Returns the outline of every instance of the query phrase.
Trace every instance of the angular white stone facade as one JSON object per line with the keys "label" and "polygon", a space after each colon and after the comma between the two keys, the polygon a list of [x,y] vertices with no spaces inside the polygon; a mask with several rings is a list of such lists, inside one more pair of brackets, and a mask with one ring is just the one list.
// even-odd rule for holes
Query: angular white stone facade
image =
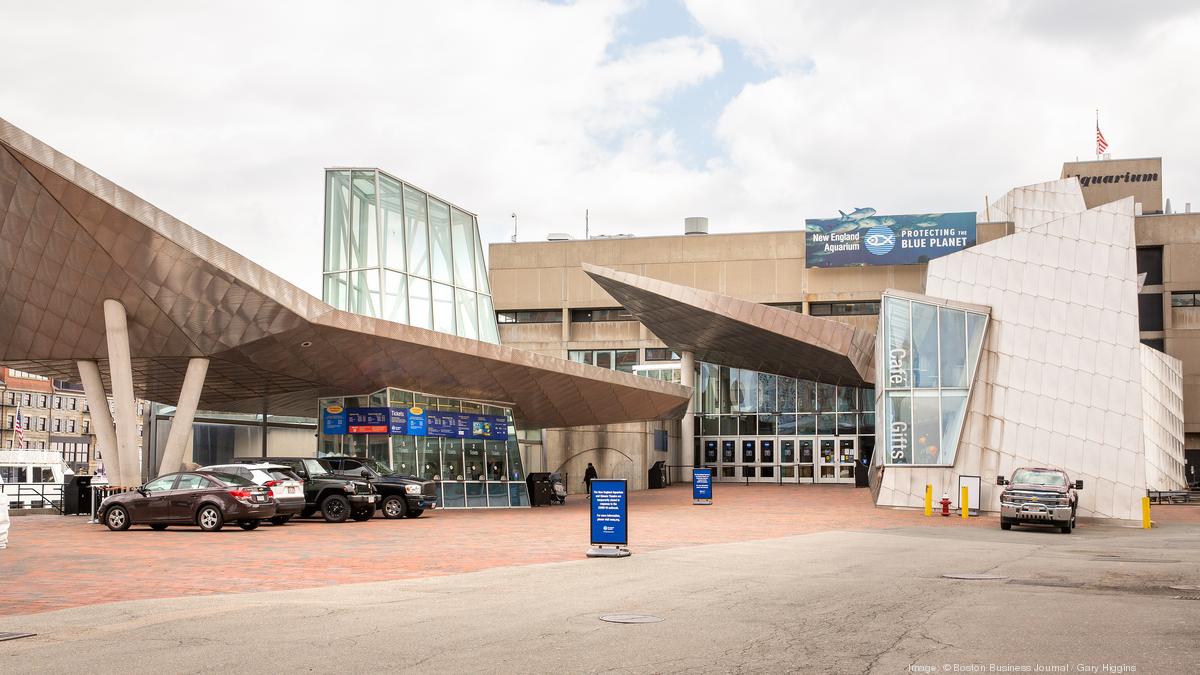
{"label": "angular white stone facade", "polygon": [[[926,483],[933,484],[936,498],[945,490],[956,504],[958,475],[982,476],[982,509],[998,511],[1000,489],[994,486],[995,475],[1007,475],[1020,466],[1055,466],[1086,483],[1080,495],[1080,515],[1129,519],[1140,518],[1140,501],[1149,485],[1174,485],[1184,477],[1180,362],[1143,347],[1139,341],[1133,198],[1085,210],[1077,181],[1073,178],[1013,190],[993,206],[992,221],[999,213],[1017,226],[1013,234],[930,262],[926,290],[927,296],[991,307],[991,320],[953,468],[885,466],[879,481],[877,504],[920,507]],[[879,438],[877,446],[886,447],[887,438]]]}

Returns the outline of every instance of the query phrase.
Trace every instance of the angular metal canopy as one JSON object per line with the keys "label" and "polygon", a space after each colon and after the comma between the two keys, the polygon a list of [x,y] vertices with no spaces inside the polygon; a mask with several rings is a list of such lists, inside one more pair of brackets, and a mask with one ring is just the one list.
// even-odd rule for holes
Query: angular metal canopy
{"label": "angular metal canopy", "polygon": [[583,268],[600,286],[672,349],[694,352],[697,360],[834,384],[865,385],[874,383],[874,334],[836,321],[802,314],[707,291],[584,263]]}
{"label": "angular metal canopy", "polygon": [[557,427],[676,418],[685,410],[691,389],[682,386],[340,311],[312,296],[0,119],[0,363],[49,377],[78,380],[76,360],[98,360],[105,385],[109,385],[103,301],[119,299],[128,315],[135,392],[145,399],[174,404],[190,357],[206,357],[211,360],[199,407],[210,410],[316,416],[317,397],[366,393],[388,386],[511,406],[522,424],[534,427]]}

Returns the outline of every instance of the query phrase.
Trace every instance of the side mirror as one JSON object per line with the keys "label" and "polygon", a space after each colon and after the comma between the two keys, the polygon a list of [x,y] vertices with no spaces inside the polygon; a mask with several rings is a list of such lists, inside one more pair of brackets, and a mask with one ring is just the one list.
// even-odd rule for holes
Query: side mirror
{"label": "side mirror", "polygon": [[364,468],[361,472],[361,476],[364,478],[370,478],[371,476],[369,470],[365,469]]}
{"label": "side mirror", "polygon": [[1004,476],[997,476],[996,481],[996,485],[1001,486],[1007,485],[1008,483]]}
{"label": "side mirror", "polygon": [[140,486],[136,488],[137,492],[144,497],[148,495],[148,491],[144,486]]}
{"label": "side mirror", "polygon": [[1082,490],[1083,488],[1083,481],[1080,479],[1075,481],[1075,489],[1078,490]]}

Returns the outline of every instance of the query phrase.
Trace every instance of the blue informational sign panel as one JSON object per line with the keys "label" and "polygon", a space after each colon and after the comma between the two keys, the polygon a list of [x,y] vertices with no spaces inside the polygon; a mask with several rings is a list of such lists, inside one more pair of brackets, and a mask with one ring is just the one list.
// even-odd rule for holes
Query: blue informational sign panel
{"label": "blue informational sign panel", "polygon": [[806,220],[806,268],[828,268],[862,266],[919,264],[973,246],[976,242],[976,212],[879,216],[870,208],[858,208],[837,218]]}
{"label": "blue informational sign panel", "polygon": [[335,406],[322,410],[322,433],[329,435],[357,434],[364,433],[478,439],[508,441],[508,420],[506,416],[453,412],[428,411],[418,406],[407,408],[393,408],[381,407],[344,409]]}
{"label": "blue informational sign panel", "polygon": [[694,468],[692,473],[693,481],[693,500],[694,504],[712,504],[712,484],[713,470],[710,468]]}
{"label": "blue informational sign panel", "polygon": [[347,433],[347,418],[346,411],[340,406],[329,406],[321,409],[322,429],[322,433],[326,435],[343,435]]}
{"label": "blue informational sign panel", "polygon": [[591,486],[590,517],[591,529],[591,542],[592,546],[607,545],[623,546],[628,544],[627,499],[627,481],[623,479],[593,479]]}

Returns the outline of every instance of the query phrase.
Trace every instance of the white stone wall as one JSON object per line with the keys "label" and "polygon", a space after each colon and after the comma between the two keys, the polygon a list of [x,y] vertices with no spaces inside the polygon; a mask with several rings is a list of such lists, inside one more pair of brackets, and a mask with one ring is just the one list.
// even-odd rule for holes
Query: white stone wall
{"label": "white stone wall", "polygon": [[1141,344],[1143,429],[1147,490],[1187,490],[1185,472],[1183,401],[1180,394],[1182,386],[1182,361]]}
{"label": "white stone wall", "polygon": [[936,498],[944,488],[953,493],[959,475],[981,475],[984,485],[982,505],[985,510],[998,510],[999,490],[994,487],[995,475],[1009,475],[1019,466],[1055,466],[1086,482],[1080,497],[1080,515],[1132,519],[1140,517],[1140,500],[1146,490],[1146,461],[1143,449],[1143,369],[1138,329],[1132,198],[1040,223],[1035,222],[1071,202],[1070,180],[1015,190],[1005,198],[1019,226],[1014,234],[930,262],[926,290],[928,296],[991,306],[991,318],[962,436],[953,469],[886,467],[881,484],[879,504],[920,506],[926,483],[933,483]]}
{"label": "white stone wall", "polygon": [[1078,213],[1087,209],[1077,177],[1063,179],[1020,187],[1011,190],[1003,197],[991,204],[985,218],[993,222],[1009,221],[1014,223],[1015,231],[1027,231],[1037,226],[1068,215]]}

